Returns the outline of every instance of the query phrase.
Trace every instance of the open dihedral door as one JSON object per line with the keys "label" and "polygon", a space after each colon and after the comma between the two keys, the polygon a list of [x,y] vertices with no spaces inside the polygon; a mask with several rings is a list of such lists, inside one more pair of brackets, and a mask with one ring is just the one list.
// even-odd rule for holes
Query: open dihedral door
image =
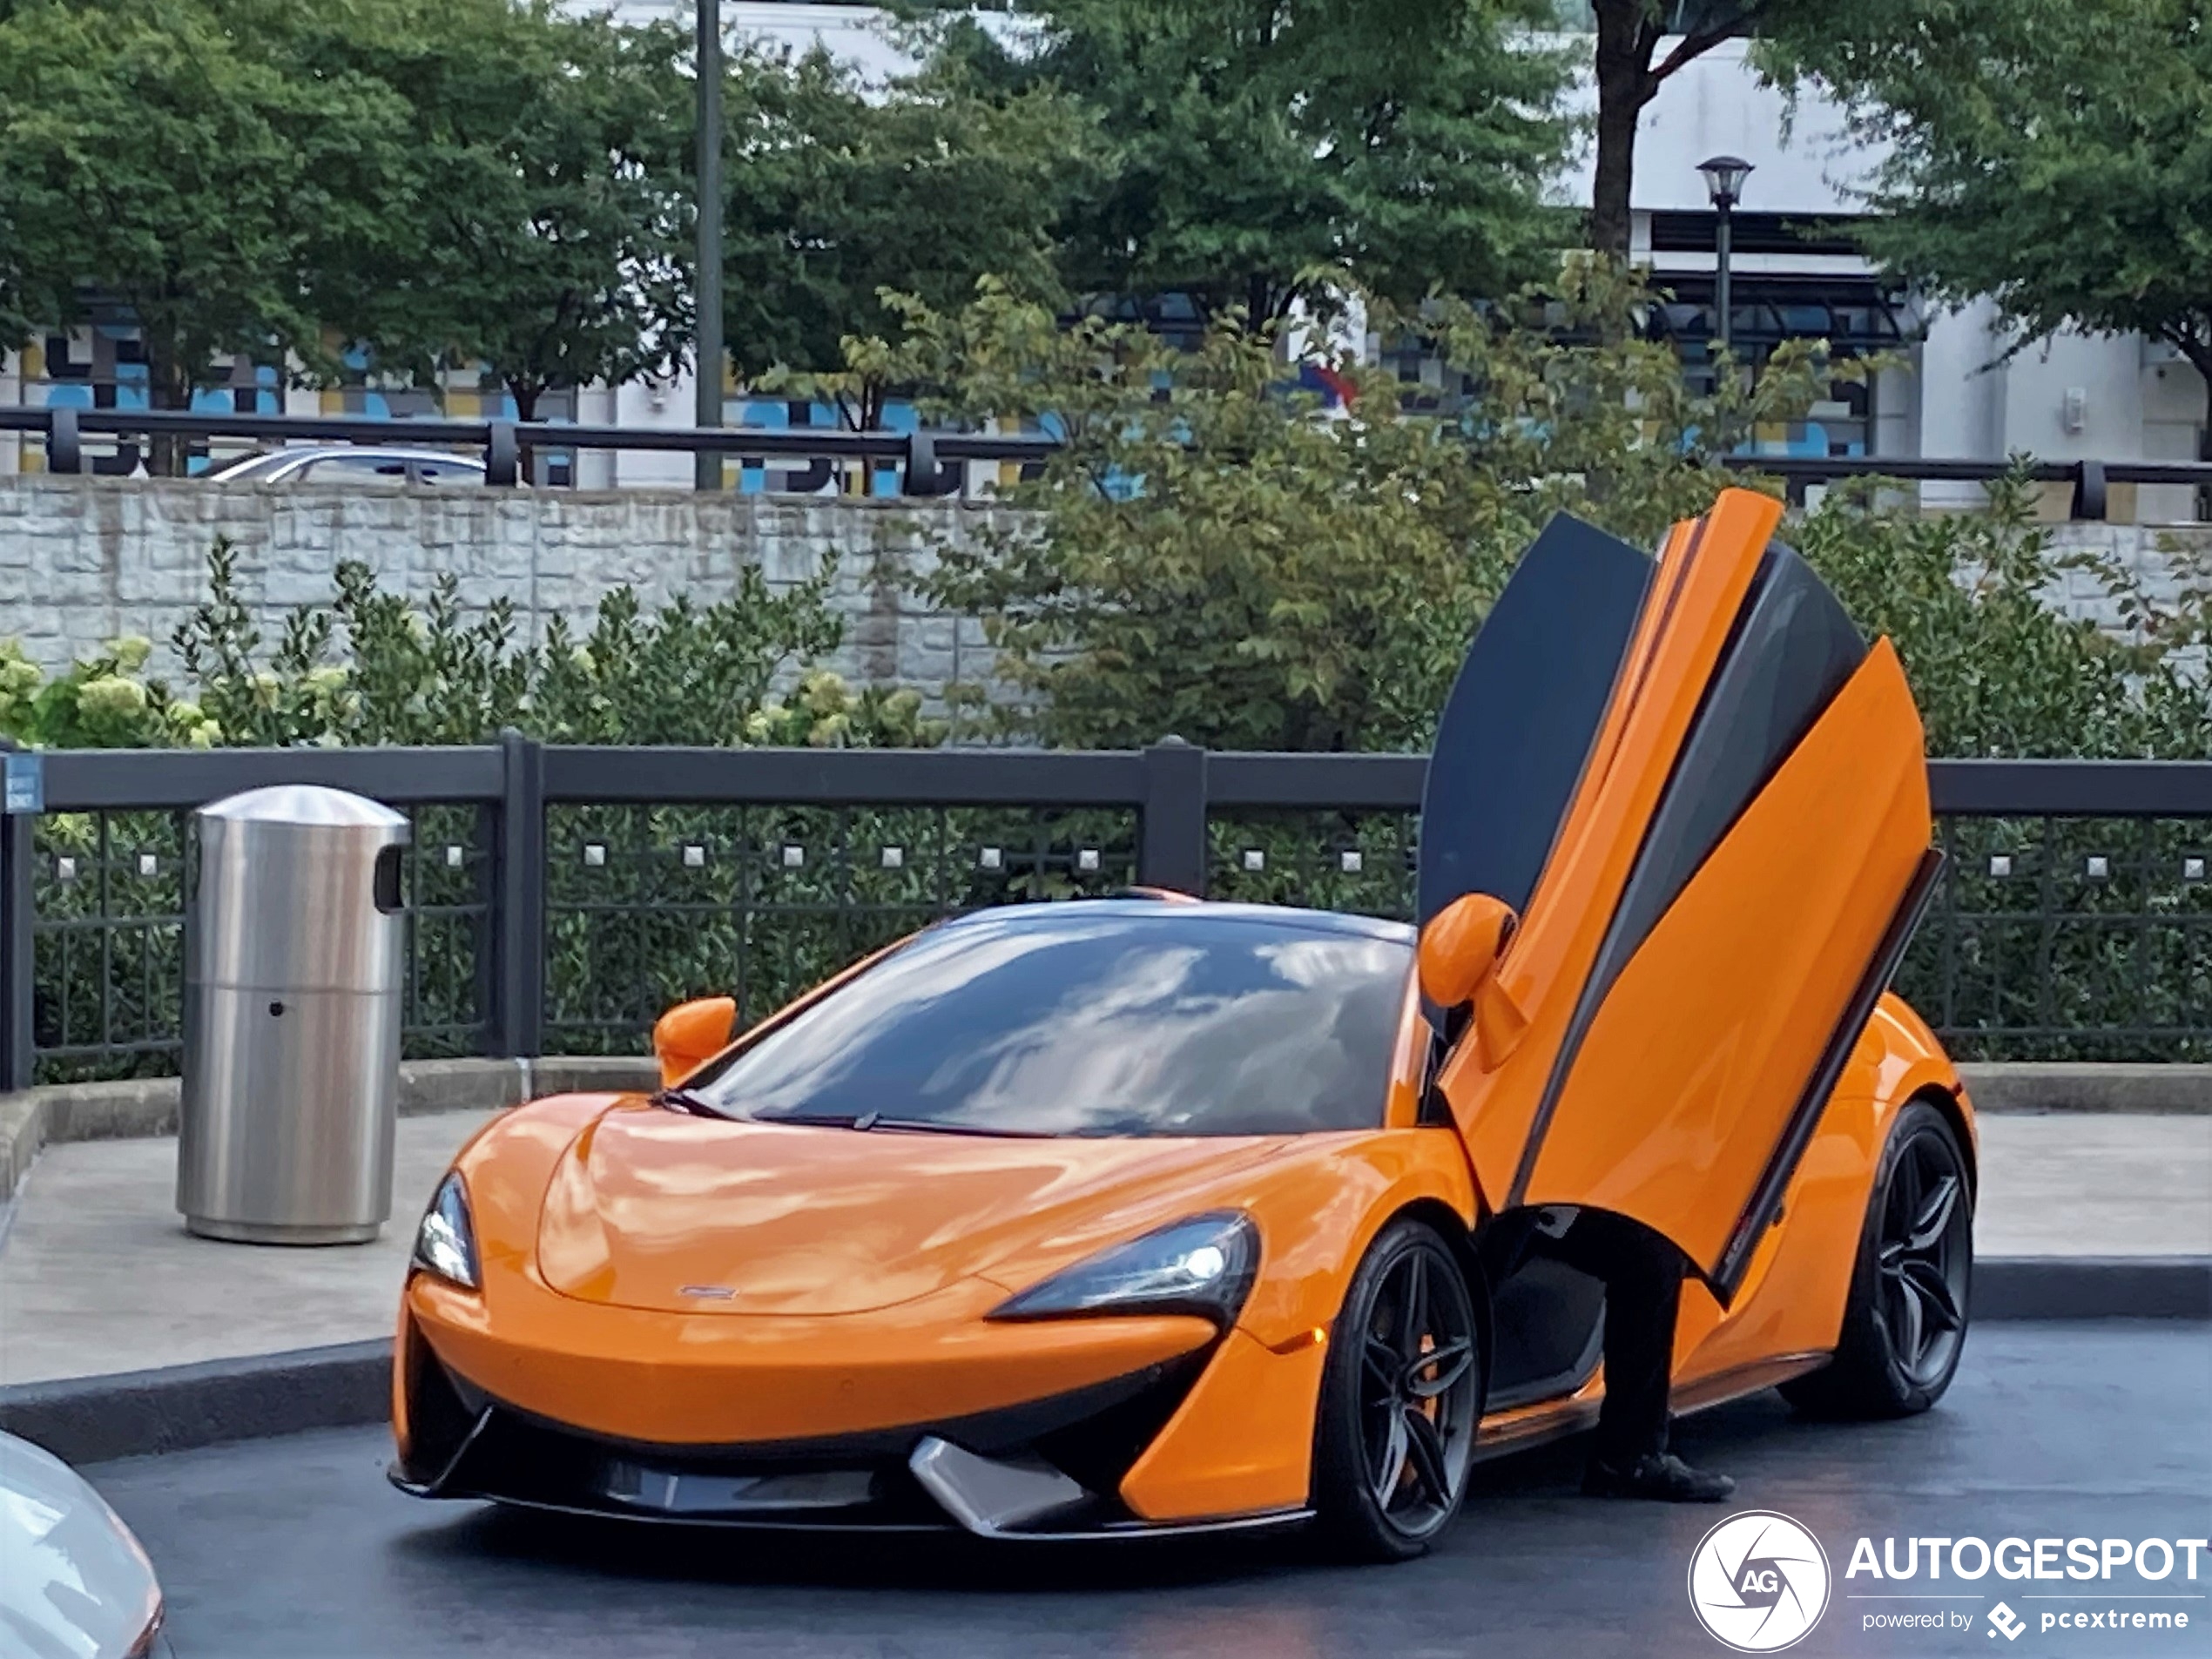
{"label": "open dihedral door", "polygon": [[1936,874],[1921,726],[1894,651],[1885,639],[1869,650],[1829,590],[1795,553],[1772,541],[1780,505],[1750,492],[1728,490],[1703,518],[1676,526],[1657,562],[1573,520],[1556,520],[1533,547],[1477,637],[1440,726],[1421,821],[1420,920],[1470,891],[1494,894],[1522,918],[1478,1008],[1475,1031],[1447,1057],[1438,1078],[1492,1205],[1588,1205],[1629,1216],[1675,1240],[1725,1303],[1735,1292],[1847,1056],[1907,942]]}

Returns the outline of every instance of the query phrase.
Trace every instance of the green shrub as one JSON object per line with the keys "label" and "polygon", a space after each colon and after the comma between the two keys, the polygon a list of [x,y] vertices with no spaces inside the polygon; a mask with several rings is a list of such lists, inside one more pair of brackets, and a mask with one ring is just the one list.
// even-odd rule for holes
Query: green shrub
{"label": "green shrub", "polygon": [[381,590],[368,567],[350,561],[337,567],[330,603],[296,608],[266,642],[238,586],[235,548],[219,540],[209,553],[208,595],[174,634],[181,684],[144,674],[152,647],[143,637],[118,638],[51,678],[27,659],[18,641],[0,640],[0,736],[39,747],[252,746],[481,744],[510,725],[549,742],[619,745],[930,746],[944,740],[944,723],[924,716],[919,691],[883,686],[853,688],[829,669],[805,666],[838,647],[842,626],[827,603],[830,570],[779,593],[752,567],[741,568],[732,597],[704,607],[681,597],[650,617],[627,587],[609,592],[581,638],[557,616],[538,647],[521,641],[513,606],[502,598],[473,620],[462,613],[454,578],[440,576],[422,604]]}

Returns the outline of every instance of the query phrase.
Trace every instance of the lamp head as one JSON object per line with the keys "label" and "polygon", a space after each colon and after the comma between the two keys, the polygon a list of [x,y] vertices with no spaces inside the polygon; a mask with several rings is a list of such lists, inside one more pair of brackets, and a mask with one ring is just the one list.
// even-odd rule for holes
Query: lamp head
{"label": "lamp head", "polygon": [[1734,207],[1741,199],[1743,186],[1749,173],[1754,170],[1753,164],[1732,155],[1717,155],[1699,164],[1699,170],[1705,179],[1710,201],[1716,210],[1725,212]]}

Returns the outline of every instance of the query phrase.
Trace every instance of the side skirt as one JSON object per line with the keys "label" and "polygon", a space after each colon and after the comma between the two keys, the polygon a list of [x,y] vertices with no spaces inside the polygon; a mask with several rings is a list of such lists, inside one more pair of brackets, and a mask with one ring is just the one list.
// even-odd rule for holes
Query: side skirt
{"label": "side skirt", "polygon": [[[1478,1463],[1548,1444],[1594,1426],[1602,1406],[1602,1390],[1520,1408],[1483,1422],[1478,1432],[1474,1459]],[[1833,1356],[1827,1350],[1784,1355],[1731,1368],[1675,1387],[1670,1406],[1676,1416],[1686,1416],[1749,1396],[1824,1366]]]}

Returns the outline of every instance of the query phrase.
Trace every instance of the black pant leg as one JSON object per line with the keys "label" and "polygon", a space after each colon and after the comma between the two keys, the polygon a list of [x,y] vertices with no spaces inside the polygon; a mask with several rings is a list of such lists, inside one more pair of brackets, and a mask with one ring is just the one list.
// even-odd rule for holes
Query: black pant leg
{"label": "black pant leg", "polygon": [[1588,1214],[1576,1219],[1574,1233],[1596,1223],[1588,1252],[1606,1285],[1603,1345],[1605,1387],[1594,1449],[1599,1458],[1618,1468],[1666,1451],[1669,1440],[1671,1365],[1684,1264],[1678,1248],[1643,1226],[1610,1215]]}

